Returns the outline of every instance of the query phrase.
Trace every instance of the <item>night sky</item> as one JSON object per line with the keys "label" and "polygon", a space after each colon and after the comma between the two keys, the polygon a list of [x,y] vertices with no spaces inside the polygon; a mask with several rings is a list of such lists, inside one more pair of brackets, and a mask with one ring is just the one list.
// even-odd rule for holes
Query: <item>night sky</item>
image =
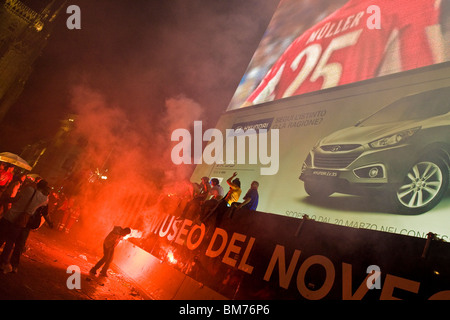
{"label": "night sky", "polygon": [[79,0],[69,3],[78,5],[81,10],[81,30],[68,30],[65,23],[69,15],[63,10],[56,22],[55,28],[42,55],[38,60],[22,95],[6,116],[0,128],[0,150],[20,153],[25,145],[53,137],[62,120],[73,110],[74,88],[84,87],[102,96],[106,104],[122,109],[130,121],[143,132],[158,125],[165,112],[167,98],[189,99],[201,107],[201,119],[205,122],[204,129],[214,126],[220,116],[226,109],[251,59],[278,4],[279,0],[169,0],[95,0]]}

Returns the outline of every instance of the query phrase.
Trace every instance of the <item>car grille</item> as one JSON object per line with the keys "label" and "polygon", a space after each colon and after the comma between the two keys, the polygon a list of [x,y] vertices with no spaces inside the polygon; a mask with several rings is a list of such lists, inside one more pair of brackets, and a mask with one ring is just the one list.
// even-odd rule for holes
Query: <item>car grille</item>
{"label": "car grille", "polygon": [[314,166],[320,168],[345,168],[353,162],[361,153],[352,153],[348,154],[315,154],[314,159]]}
{"label": "car grille", "polygon": [[335,152],[340,151],[348,151],[353,150],[361,146],[360,144],[339,144],[337,145],[325,145],[320,147],[322,150],[327,151]]}

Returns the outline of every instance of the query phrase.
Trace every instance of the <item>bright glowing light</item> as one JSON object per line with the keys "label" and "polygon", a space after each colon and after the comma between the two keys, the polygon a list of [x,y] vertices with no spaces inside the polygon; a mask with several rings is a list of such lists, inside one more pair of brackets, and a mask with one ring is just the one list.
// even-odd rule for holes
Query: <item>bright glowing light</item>
{"label": "bright glowing light", "polygon": [[131,229],[131,233],[123,237],[123,240],[126,240],[130,238],[141,238],[142,236],[142,231],[137,230],[135,229]]}
{"label": "bright glowing light", "polygon": [[41,21],[37,21],[34,25],[35,28],[38,32],[42,31],[44,25],[43,24]]}
{"label": "bright glowing light", "polygon": [[178,263],[177,262],[177,260],[175,259],[172,251],[169,251],[167,255],[167,256],[169,263],[174,264]]}

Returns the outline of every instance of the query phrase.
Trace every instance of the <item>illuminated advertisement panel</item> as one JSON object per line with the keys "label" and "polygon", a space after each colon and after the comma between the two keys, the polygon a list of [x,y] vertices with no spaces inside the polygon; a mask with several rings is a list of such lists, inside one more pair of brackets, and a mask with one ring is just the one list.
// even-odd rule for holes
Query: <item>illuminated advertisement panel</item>
{"label": "illuminated advertisement panel", "polygon": [[[273,148],[274,140],[268,148],[273,163],[230,162],[211,164],[198,164],[190,181],[199,182],[202,176],[218,177],[225,192],[229,189],[226,181],[235,172],[240,180],[242,192],[240,202],[254,180],[259,182],[259,198],[258,211],[301,218],[305,215],[317,221],[357,228],[361,228],[424,238],[431,232],[448,241],[450,221],[449,173],[450,157],[450,62],[440,64],[314,92],[224,113],[216,126],[220,129],[265,127],[269,135],[277,131],[279,142],[277,148]],[[248,139],[246,151],[251,152],[252,134]],[[269,174],[265,174],[260,168],[272,167]],[[259,132],[258,141],[265,141]]]}
{"label": "illuminated advertisement panel", "polygon": [[434,0],[344,0],[328,1],[282,0],[227,109],[232,110],[324,89],[441,63],[449,60],[448,21],[449,6],[446,1]]}

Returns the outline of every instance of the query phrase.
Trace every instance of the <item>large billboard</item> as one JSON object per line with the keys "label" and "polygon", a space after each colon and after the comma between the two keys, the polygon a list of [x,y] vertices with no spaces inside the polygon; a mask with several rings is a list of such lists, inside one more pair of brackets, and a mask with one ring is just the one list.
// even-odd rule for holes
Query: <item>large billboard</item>
{"label": "large billboard", "polygon": [[450,44],[448,38],[449,16],[450,5],[447,0],[337,0],[333,1],[321,0],[282,0],[227,109],[232,110],[324,89],[441,63],[450,60],[448,55]]}
{"label": "large billboard", "polygon": [[[191,180],[199,183],[201,176],[218,177],[226,193],[228,186],[226,181],[235,171],[240,179],[242,192],[240,202],[254,180],[259,182],[259,211],[300,218],[305,215],[318,221],[345,226],[375,230],[425,238],[428,232],[435,233],[444,240],[449,240],[450,215],[449,181],[450,147],[450,62],[440,64],[314,92],[224,113],[216,126],[223,131],[234,128],[263,128],[269,131],[263,136],[256,130],[260,143],[276,131],[279,138],[279,145],[271,150],[272,162],[278,165],[268,174],[264,174],[261,169],[270,165],[265,162],[231,162],[197,165]],[[251,145],[254,132],[247,139],[246,151],[252,151]]]}

